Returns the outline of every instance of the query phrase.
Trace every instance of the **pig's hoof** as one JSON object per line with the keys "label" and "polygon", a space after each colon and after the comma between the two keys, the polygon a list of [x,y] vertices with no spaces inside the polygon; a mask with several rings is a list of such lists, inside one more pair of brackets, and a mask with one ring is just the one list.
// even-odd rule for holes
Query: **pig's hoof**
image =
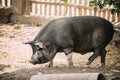
{"label": "pig's hoof", "polygon": [[100,67],[105,67],[106,66],[105,63],[101,63]]}
{"label": "pig's hoof", "polygon": [[87,60],[86,65],[90,65],[92,62],[93,61],[88,61]]}
{"label": "pig's hoof", "polygon": [[74,65],[69,65],[70,68],[74,67]]}
{"label": "pig's hoof", "polygon": [[53,67],[53,65],[49,65],[46,67]]}
{"label": "pig's hoof", "polygon": [[53,65],[48,64],[46,65],[44,66],[46,67],[53,67]]}
{"label": "pig's hoof", "polygon": [[72,60],[70,63],[69,61],[69,67],[74,67]]}

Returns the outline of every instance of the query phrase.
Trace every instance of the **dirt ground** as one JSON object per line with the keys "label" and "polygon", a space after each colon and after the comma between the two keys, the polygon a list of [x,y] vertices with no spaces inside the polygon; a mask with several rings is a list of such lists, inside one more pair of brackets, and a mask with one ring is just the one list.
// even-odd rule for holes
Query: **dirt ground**
{"label": "dirt ground", "polygon": [[30,46],[29,45],[25,45],[24,42],[29,41],[33,39],[40,29],[40,26],[42,25],[37,25],[37,27],[28,25],[26,24],[15,24],[9,23],[11,24],[0,24],[0,80],[29,80],[32,75],[39,74],[39,73],[48,74],[57,73],[55,74],[62,73],[93,73],[95,72],[104,74],[106,76],[107,80],[120,80],[120,79],[114,79],[112,78],[120,77],[120,53],[118,53],[119,48],[114,47],[114,46],[109,44],[107,47],[108,52],[106,58],[106,66],[102,68],[100,66],[99,68],[100,57],[99,57],[96,59],[94,61],[91,65],[87,66],[86,63],[87,60],[92,53],[89,53],[85,55],[83,55],[75,53],[73,56],[74,67],[71,68],[69,67],[65,56],[64,53],[59,53],[55,56],[54,60],[54,64],[53,67],[47,67],[48,65],[48,63],[42,64],[32,65],[29,61],[32,54],[32,51]]}

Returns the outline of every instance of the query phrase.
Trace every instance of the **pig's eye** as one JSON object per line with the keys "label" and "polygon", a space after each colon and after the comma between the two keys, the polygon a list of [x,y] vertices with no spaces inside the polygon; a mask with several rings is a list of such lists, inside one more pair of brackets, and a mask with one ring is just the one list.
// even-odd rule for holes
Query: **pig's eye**
{"label": "pig's eye", "polygon": [[38,50],[42,50],[44,48],[40,48],[39,45],[36,45],[36,49]]}
{"label": "pig's eye", "polygon": [[50,48],[50,46],[48,45],[46,45],[46,48]]}

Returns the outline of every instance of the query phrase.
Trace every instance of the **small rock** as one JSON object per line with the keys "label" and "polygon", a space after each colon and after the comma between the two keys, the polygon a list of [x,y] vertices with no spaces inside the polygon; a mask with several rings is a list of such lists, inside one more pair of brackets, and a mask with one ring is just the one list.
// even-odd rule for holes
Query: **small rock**
{"label": "small rock", "polygon": [[9,38],[15,38],[15,36],[9,36]]}
{"label": "small rock", "polygon": [[113,69],[110,71],[115,72],[120,72],[119,70]]}
{"label": "small rock", "polygon": [[40,75],[44,73],[38,72],[38,75]]}
{"label": "small rock", "polygon": [[120,80],[120,77],[115,77],[117,78],[113,78],[112,80]]}
{"label": "small rock", "polygon": [[15,24],[14,29],[20,29],[22,28],[18,25],[16,25]]}

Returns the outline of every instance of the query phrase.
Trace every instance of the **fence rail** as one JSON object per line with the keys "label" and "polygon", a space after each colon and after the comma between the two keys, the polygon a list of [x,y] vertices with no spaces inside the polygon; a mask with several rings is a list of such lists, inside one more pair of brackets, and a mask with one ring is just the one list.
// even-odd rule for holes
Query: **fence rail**
{"label": "fence rail", "polygon": [[87,15],[98,16],[105,18],[110,21],[116,21],[118,20],[117,15],[118,14],[114,14],[114,15],[110,13],[110,8],[108,8],[108,7],[101,10],[98,10],[95,14],[93,7],[89,7],[89,1],[91,0],[68,0],[68,3],[66,4],[62,2],[59,0],[30,0],[30,13],[31,15],[44,16],[62,16],[60,17],[65,16],[83,16]]}
{"label": "fence rail", "polygon": [[13,1],[9,0],[0,0],[0,7],[11,7],[11,2]]}

